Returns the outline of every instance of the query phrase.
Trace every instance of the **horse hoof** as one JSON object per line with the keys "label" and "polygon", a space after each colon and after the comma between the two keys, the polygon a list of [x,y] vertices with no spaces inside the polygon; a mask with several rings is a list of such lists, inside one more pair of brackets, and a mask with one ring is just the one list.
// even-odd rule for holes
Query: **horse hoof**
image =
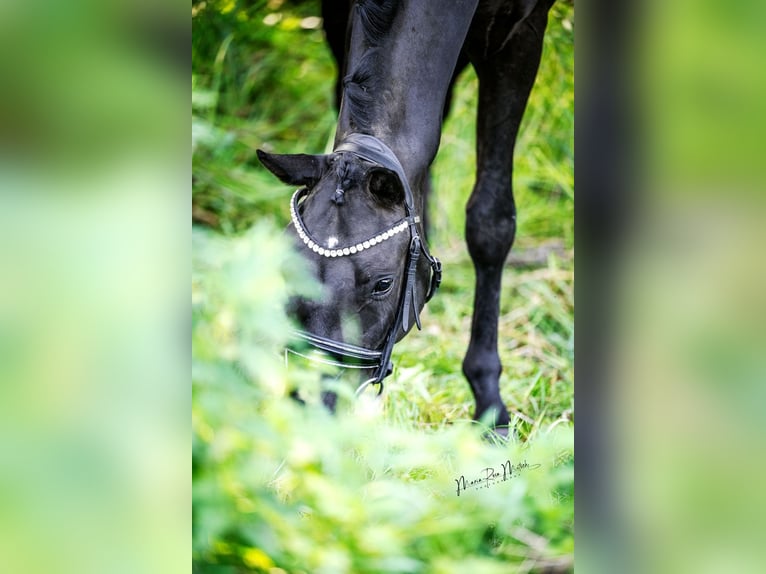
{"label": "horse hoof", "polygon": [[500,446],[507,444],[509,442],[517,439],[517,433],[515,428],[510,428],[506,426],[495,427],[485,432],[483,436],[484,439],[493,444]]}

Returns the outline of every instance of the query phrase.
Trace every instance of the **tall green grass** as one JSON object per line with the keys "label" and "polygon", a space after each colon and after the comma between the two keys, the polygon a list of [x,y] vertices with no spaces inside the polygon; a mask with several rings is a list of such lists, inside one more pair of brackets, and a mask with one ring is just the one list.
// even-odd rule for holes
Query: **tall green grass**
{"label": "tall green grass", "polygon": [[[509,268],[504,273],[504,289],[498,335],[500,356],[504,369],[501,379],[501,393],[510,409],[512,421],[520,439],[526,440],[559,424],[568,424],[573,420],[574,358],[573,271],[568,268],[559,268],[553,263],[547,267],[530,271],[521,271]],[[431,301],[422,315],[424,331],[412,333],[395,347],[394,356],[398,371],[388,384],[384,405],[401,424],[442,427],[473,416],[473,396],[460,368],[469,339],[473,301],[473,268],[466,262],[445,262],[445,282],[438,295]]]}

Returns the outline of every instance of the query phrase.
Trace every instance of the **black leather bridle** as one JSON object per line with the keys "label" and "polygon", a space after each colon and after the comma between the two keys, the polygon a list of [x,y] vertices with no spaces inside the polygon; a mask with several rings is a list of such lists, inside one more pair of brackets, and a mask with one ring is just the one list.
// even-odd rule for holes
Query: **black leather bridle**
{"label": "black leather bridle", "polygon": [[[303,188],[294,194],[291,204],[291,216],[299,236],[311,250],[325,257],[338,257],[352,255],[359,251],[373,247],[405,229],[409,229],[410,241],[405,269],[405,277],[399,299],[396,317],[387,334],[381,348],[373,350],[299,330],[293,332],[294,337],[304,344],[335,357],[341,357],[339,361],[327,360],[323,362],[346,368],[374,369],[374,374],[359,387],[357,394],[370,385],[380,384],[378,395],[383,392],[383,379],[394,370],[390,358],[400,328],[405,334],[410,326],[410,314],[414,313],[415,322],[419,330],[421,326],[416,299],[416,278],[418,261],[422,253],[431,266],[431,277],[425,301],[429,301],[440,285],[442,273],[441,261],[431,255],[418,229],[421,219],[415,209],[413,194],[401,164],[392,150],[380,140],[370,135],[350,134],[336,147],[335,152],[346,152],[390,170],[397,174],[403,186],[405,202],[405,217],[391,228],[366,241],[349,247],[336,249],[326,248],[318,243],[305,228],[298,209],[299,201],[309,193]],[[304,356],[293,346],[288,351]]]}

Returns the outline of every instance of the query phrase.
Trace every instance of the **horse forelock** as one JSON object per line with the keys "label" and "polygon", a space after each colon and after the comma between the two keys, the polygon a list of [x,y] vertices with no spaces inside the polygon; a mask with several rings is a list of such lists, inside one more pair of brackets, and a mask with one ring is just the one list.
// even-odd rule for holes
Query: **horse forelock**
{"label": "horse forelock", "polygon": [[347,153],[340,153],[336,155],[333,165],[334,174],[337,179],[337,186],[344,191],[348,191],[353,183],[354,170],[352,169],[353,165],[352,159]]}

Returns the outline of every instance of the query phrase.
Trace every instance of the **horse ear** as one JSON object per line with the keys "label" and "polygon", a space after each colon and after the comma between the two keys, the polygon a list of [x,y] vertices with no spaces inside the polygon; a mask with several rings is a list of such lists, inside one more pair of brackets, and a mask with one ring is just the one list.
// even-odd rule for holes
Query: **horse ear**
{"label": "horse ear", "polygon": [[401,204],[404,200],[404,191],[401,180],[395,172],[385,168],[379,167],[373,167],[368,171],[367,178],[367,186],[370,192],[386,207],[392,207]]}
{"label": "horse ear", "polygon": [[286,154],[271,154],[260,150],[256,150],[258,158],[268,170],[283,182],[292,185],[299,185],[312,186],[318,182],[327,168],[330,155]]}

